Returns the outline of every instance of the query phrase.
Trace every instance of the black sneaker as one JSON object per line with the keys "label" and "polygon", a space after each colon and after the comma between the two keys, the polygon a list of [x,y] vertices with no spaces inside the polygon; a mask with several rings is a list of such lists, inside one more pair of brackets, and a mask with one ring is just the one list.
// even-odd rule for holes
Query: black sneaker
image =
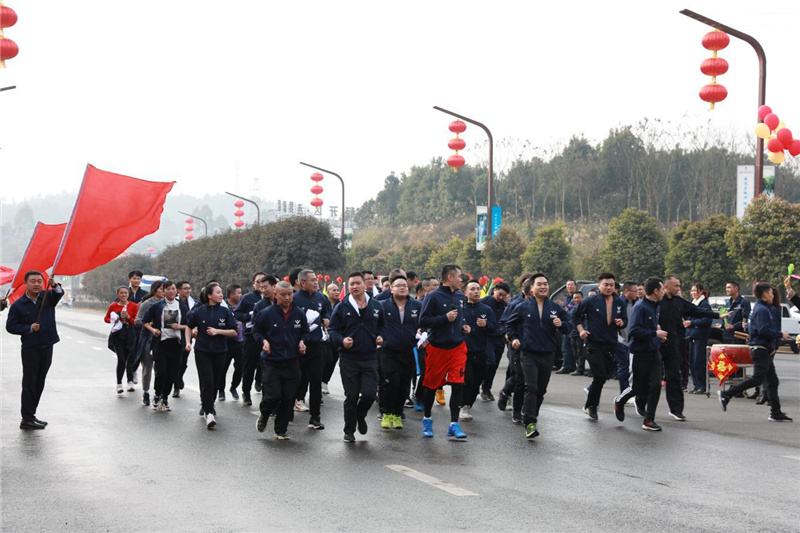
{"label": "black sneaker", "polygon": [[252,404],[250,393],[248,392],[243,391],[241,397],[242,395],[242,401],[244,406],[251,406]]}
{"label": "black sneaker", "polygon": [[512,415],[512,423],[517,424],[522,424],[522,413],[520,412],[514,412]]}
{"label": "black sneaker", "polygon": [[502,411],[506,411],[507,405],[509,399],[507,394],[503,391],[501,390],[499,394],[499,397],[497,401],[497,407]]}
{"label": "black sneaker", "polygon": [[36,422],[35,420],[26,420],[22,419],[20,423],[20,429],[26,429],[41,430],[45,429],[45,426]]}
{"label": "black sneaker", "polygon": [[255,380],[254,387],[256,392],[261,392],[262,390],[262,385],[260,382],[256,381]]}
{"label": "black sneaker", "polygon": [[176,388],[175,388],[172,394],[173,399],[174,398],[176,398],[180,397],[180,389]]}
{"label": "black sneaker", "polygon": [[661,431],[662,427],[654,421],[645,420],[643,423],[642,428],[643,429],[651,431]]}
{"label": "black sneaker", "polygon": [[150,405],[150,396],[149,392],[144,392],[142,397],[142,401],[143,405],[148,406]]}
{"label": "black sneaker", "polygon": [[778,422],[791,422],[794,420],[793,419],[789,417],[784,413],[780,412],[782,413],[774,414],[770,415],[769,420],[768,418],[769,421]]}
{"label": "black sneaker", "polygon": [[319,417],[312,417],[309,421],[308,427],[317,430],[324,430],[325,428],[324,424],[322,424]]}
{"label": "black sneaker", "polygon": [[38,419],[35,415],[33,418],[33,421],[37,423],[46,427],[48,424],[48,422]]}
{"label": "black sneaker", "polygon": [[408,397],[404,403],[404,408],[413,408],[414,406],[414,401],[409,398]]}
{"label": "black sneaker", "polygon": [[205,412],[203,408],[201,407],[199,411],[199,416],[203,417],[205,416]]}
{"label": "black sneaker", "polygon": [[583,412],[593,421],[598,421],[597,408],[594,406],[583,407]]}
{"label": "black sneaker", "polygon": [[275,432],[274,437],[278,440],[290,440],[290,436],[285,432],[279,433]]}
{"label": "black sneaker", "polygon": [[680,421],[685,421],[687,420],[685,416],[684,416],[682,412],[676,413],[670,411],[669,414],[671,416],[677,420]]}
{"label": "black sneaker", "polygon": [[614,409],[615,415],[618,421],[623,422],[625,418],[625,414],[624,410],[625,406],[624,402],[621,402],[619,396],[614,401]]}
{"label": "black sneaker", "polygon": [[344,436],[344,441],[348,443],[355,443],[356,440],[353,433],[345,433]]}
{"label": "black sneaker", "polygon": [[265,417],[263,413],[259,415],[256,426],[257,430],[257,431],[262,432],[266,429],[269,416]]}
{"label": "black sneaker", "polygon": [[721,390],[718,393],[719,402],[723,411],[727,411],[727,406],[730,400],[729,396],[728,398]]}
{"label": "black sneaker", "polygon": [[240,399],[239,398],[239,395],[236,389],[237,388],[231,387],[229,390],[233,399],[236,400]]}
{"label": "black sneaker", "polygon": [[359,418],[357,422],[357,428],[359,433],[363,435],[367,434],[368,429],[367,425],[366,418]]}
{"label": "black sneaker", "polygon": [[484,401],[489,401],[487,402],[495,401],[495,399],[492,393],[488,390],[483,390],[480,394],[481,399]]}
{"label": "black sneaker", "polygon": [[637,415],[644,418],[646,409],[644,405],[640,405],[638,401],[634,401],[635,409]]}

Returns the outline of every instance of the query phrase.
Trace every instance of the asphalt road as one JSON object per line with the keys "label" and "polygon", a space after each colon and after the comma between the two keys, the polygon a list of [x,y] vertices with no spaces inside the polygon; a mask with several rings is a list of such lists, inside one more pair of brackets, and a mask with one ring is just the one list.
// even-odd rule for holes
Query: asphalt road
{"label": "asphalt road", "polygon": [[669,418],[663,394],[658,419],[665,429],[657,434],[640,429],[641,420],[632,415],[621,424],[612,413],[613,382],[605,387],[598,423],[591,422],[581,412],[587,378],[554,375],[540,415],[541,436],[531,442],[493,402],[477,402],[474,421],[461,423],[469,438],[467,442],[449,442],[445,437],[447,408],[434,407],[436,437],[422,440],[419,414],[407,409],[406,430],[381,430],[371,412],[369,433],[350,446],[342,441],[342,390],[336,374],[323,407],[324,432],[306,429],[307,414],[299,414],[289,429],[292,441],[275,441],[270,426],[263,435],[254,429],[258,410],[230,400],[217,405],[218,428],[209,432],[198,415],[197,374],[191,362],[183,397],[171,400],[172,412],[158,413],[141,405],[141,392],[115,394],[115,357],[106,347],[107,326],[97,314],[58,310],[60,338],[38,415],[51,423],[45,431],[19,431],[20,369],[18,339],[1,330],[0,435],[2,442],[2,531],[427,531],[477,530],[490,531],[800,531],[800,358],[784,352],[776,358],[784,410],[798,421],[784,424],[767,422],[768,408],[745,399],[734,400],[724,414],[714,397],[686,396],[686,423]]}

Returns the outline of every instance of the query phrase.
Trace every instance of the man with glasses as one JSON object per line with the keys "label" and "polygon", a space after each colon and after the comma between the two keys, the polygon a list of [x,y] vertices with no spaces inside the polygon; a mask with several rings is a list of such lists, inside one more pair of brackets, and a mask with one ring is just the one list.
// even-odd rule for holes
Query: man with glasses
{"label": "man with glasses", "polygon": [[236,319],[244,324],[243,363],[241,386],[242,384],[242,403],[247,406],[252,405],[251,394],[251,388],[255,377],[255,386],[257,391],[261,391],[261,375],[259,361],[262,346],[254,339],[252,329],[255,316],[255,305],[263,299],[263,286],[266,282],[267,274],[263,272],[256,272],[252,278],[253,290],[242,297],[233,312]]}

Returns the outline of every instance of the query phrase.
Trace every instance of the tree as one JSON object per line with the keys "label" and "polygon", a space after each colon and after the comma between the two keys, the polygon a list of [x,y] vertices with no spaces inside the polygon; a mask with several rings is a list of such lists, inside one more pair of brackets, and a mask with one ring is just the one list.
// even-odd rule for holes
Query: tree
{"label": "tree", "polygon": [[800,246],[800,204],[792,204],[780,199],[772,199],[764,195],[760,195],[752,201],[746,210],[743,219],[733,224],[728,230],[725,237],[729,255],[737,259],[738,263],[737,272],[744,281],[765,281],[778,284],[787,276],[787,266],[798,261],[797,251]]}
{"label": "tree", "polygon": [[367,260],[379,254],[380,250],[374,246],[359,244],[347,249],[345,253],[346,264],[348,272],[359,271],[367,269],[364,265]]}
{"label": "tree", "polygon": [[514,229],[507,227],[502,227],[494,240],[487,242],[483,252],[481,263],[482,272],[489,277],[500,277],[507,280],[513,279],[519,276],[522,270],[520,257],[525,252],[525,244]]}
{"label": "tree", "polygon": [[654,217],[644,211],[634,208],[629,208],[610,221],[606,249],[602,252],[603,266],[616,275],[619,281],[632,280],[640,281],[650,276],[663,274],[665,267],[665,257],[667,246],[667,241]]}
{"label": "tree", "polygon": [[[427,241],[412,245],[408,250],[401,266],[406,272],[410,270],[414,271],[418,273],[425,272],[426,265],[430,257],[441,250],[441,246],[433,242]],[[433,270],[430,274],[438,277],[443,265],[439,265],[437,269]]]}
{"label": "tree", "polygon": [[597,280],[599,274],[605,270],[601,253],[598,251],[593,251],[579,258],[577,262],[576,275],[577,279],[593,281]]}
{"label": "tree", "polygon": [[459,254],[463,246],[463,241],[455,236],[446,245],[430,255],[429,259],[425,262],[425,272],[437,272],[441,271],[442,267],[447,264],[455,264]]}
{"label": "tree", "polygon": [[736,278],[737,261],[728,255],[728,250],[725,240],[726,233],[734,224],[733,218],[720,214],[701,222],[690,224],[686,221],[682,222],[670,237],[670,246],[666,258],[667,272],[677,276],[686,283],[701,282],[711,293],[722,293],[727,282]]}
{"label": "tree", "polygon": [[541,271],[547,275],[551,285],[558,287],[572,277],[572,248],[566,239],[566,226],[562,222],[540,229],[521,257],[522,271]]}
{"label": "tree", "polygon": [[463,240],[461,248],[456,258],[455,263],[461,267],[463,271],[471,274],[478,279],[482,272],[481,264],[482,252],[476,249],[476,236],[473,232],[469,237]]}
{"label": "tree", "polygon": [[92,270],[82,276],[82,283],[88,294],[103,302],[110,302],[115,299],[117,289],[122,286],[128,286],[128,273],[134,270],[140,270],[146,275],[157,275],[161,273],[156,271],[155,260],[148,255],[142,254],[130,254],[130,255],[118,258],[106,264]]}

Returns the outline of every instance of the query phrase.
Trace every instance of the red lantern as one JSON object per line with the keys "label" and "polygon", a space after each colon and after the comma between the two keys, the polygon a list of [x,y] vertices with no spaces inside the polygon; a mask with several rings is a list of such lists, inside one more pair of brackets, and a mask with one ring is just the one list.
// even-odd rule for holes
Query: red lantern
{"label": "red lantern", "polygon": [[186,226],[185,231],[188,233],[192,233],[194,230],[193,226]]}
{"label": "red lantern", "polygon": [[19,49],[17,45],[13,40],[6,38],[0,37],[0,68],[5,68],[5,60],[12,59],[18,55]]}
{"label": "red lantern", "polygon": [[316,197],[312,199],[310,203],[313,207],[318,208],[322,206],[324,201],[320,198]]}
{"label": "red lantern", "polygon": [[244,206],[245,205],[244,201],[240,200],[236,200],[234,203],[235,207],[240,208]]}
{"label": "red lantern", "polygon": [[245,225],[245,222],[240,218],[246,214],[241,208],[245,205],[243,200],[239,199],[234,202],[234,206],[237,208],[233,215],[237,218],[234,222],[234,226],[239,229]]}
{"label": "red lantern", "polygon": [[331,280],[331,277],[329,275],[325,275],[324,278],[325,281],[327,282]]}
{"label": "red lantern", "polygon": [[193,240],[194,236],[193,234],[189,233],[185,235],[185,239],[189,241]]}
{"label": "red lantern", "polygon": [[18,20],[16,12],[12,9],[8,7],[0,5],[0,34],[2,31],[2,29],[11,27],[15,25]]}
{"label": "red lantern", "polygon": [[192,224],[194,223],[194,219],[190,217],[188,217],[185,219],[185,223],[188,224]]}
{"label": "red lantern", "polygon": [[717,76],[725,74],[729,70],[729,65],[727,61],[721,58],[712,57],[714,58],[709,58],[703,61],[700,67],[702,73],[709,76]]}
{"label": "red lantern", "polygon": [[236,228],[240,228],[244,226],[245,224],[244,220],[238,219],[235,222],[234,220],[234,225]]}
{"label": "red lantern", "polygon": [[726,60],[717,57],[717,52],[727,47],[730,41],[729,36],[725,33],[717,30],[705,34],[702,40],[702,44],[706,49],[714,51],[712,57],[703,61],[700,68],[702,73],[712,77],[710,84],[703,87],[700,91],[699,95],[702,100],[711,104],[709,109],[714,110],[716,102],[723,101],[727,96],[727,90],[724,86],[717,84],[716,77],[725,74],[728,70],[728,64]]}
{"label": "red lantern", "polygon": [[155,252],[155,248],[153,247],[148,247],[147,250],[148,253],[152,253]]}
{"label": "red lantern", "polygon": [[454,120],[456,121],[451,122],[449,126],[449,130],[457,135],[464,132],[466,129],[466,125],[463,121],[459,120]]}
{"label": "red lantern", "polygon": [[714,110],[714,103],[723,101],[727,96],[727,89],[719,84],[713,83],[703,87],[700,91],[699,95],[703,101],[711,103],[711,110]]}
{"label": "red lantern", "polygon": [[337,276],[336,280],[338,284],[341,284],[343,282],[343,278],[341,276]]}
{"label": "red lantern", "polygon": [[451,139],[448,143],[448,147],[453,150],[458,151],[458,150],[462,150],[465,148],[466,144],[464,140],[459,138],[453,138],[455,139]]}
{"label": "red lantern", "polygon": [[458,151],[464,149],[466,145],[465,141],[457,136],[466,130],[466,124],[460,120],[456,120],[450,123],[449,128],[451,132],[455,133],[456,137],[452,139],[448,142],[448,147],[456,152],[453,156],[448,157],[447,161],[448,165],[452,167],[454,172],[457,172],[458,168],[464,166],[465,162],[464,158],[458,154]]}
{"label": "red lantern", "polygon": [[709,50],[716,52],[725,48],[730,44],[730,37],[725,33],[715,29],[715,30],[704,35],[702,42],[703,47]]}
{"label": "red lantern", "polygon": [[317,184],[316,184],[309,190],[313,193],[311,194],[317,195],[321,194],[323,191],[323,187]]}
{"label": "red lantern", "polygon": [[312,181],[319,182],[323,180],[323,175],[319,173],[313,173],[311,176]]}
{"label": "red lantern", "polygon": [[319,173],[312,173],[311,178],[315,183],[310,190],[315,196],[310,203],[312,206],[316,208],[316,214],[321,215],[321,206],[323,205],[323,201],[317,196],[323,192],[323,187],[318,183],[323,180],[323,175]]}
{"label": "red lantern", "polygon": [[464,167],[465,161],[463,157],[459,155],[453,155],[447,158],[447,164],[454,168],[454,172],[457,172],[457,168]]}

